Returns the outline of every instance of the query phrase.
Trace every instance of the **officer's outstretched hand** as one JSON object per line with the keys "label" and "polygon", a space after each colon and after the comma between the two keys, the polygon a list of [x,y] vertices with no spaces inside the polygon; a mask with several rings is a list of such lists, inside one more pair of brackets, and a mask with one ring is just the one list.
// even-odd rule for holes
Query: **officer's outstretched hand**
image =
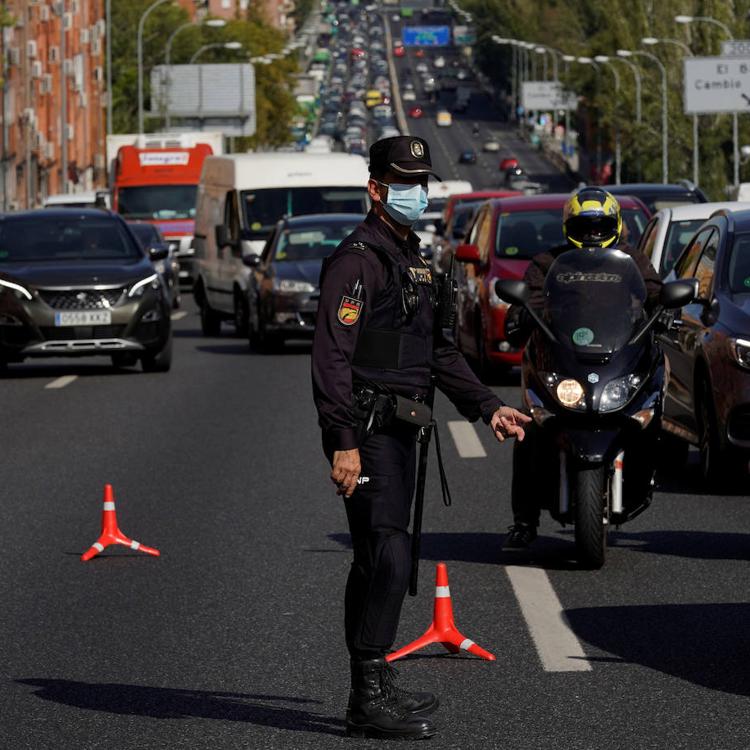
{"label": "officer's outstretched hand", "polygon": [[361,470],[361,466],[359,450],[355,448],[350,450],[334,451],[332,465],[331,479],[337,487],[337,494],[350,498],[356,488]]}
{"label": "officer's outstretched hand", "polygon": [[503,406],[496,411],[492,417],[490,425],[496,438],[499,442],[503,442],[507,438],[515,437],[521,442],[525,436],[525,432],[522,425],[531,421],[530,417],[511,407]]}

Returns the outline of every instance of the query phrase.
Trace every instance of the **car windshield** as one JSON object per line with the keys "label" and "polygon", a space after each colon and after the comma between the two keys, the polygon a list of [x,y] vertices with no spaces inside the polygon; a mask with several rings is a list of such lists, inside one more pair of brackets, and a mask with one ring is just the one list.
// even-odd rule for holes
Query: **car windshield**
{"label": "car windshield", "polygon": [[272,188],[241,192],[248,239],[264,239],[270,232],[277,221],[285,215],[296,216],[318,213],[364,213],[368,210],[366,189],[353,187],[322,187]]}
{"label": "car windshield", "polygon": [[501,213],[497,224],[496,255],[501,258],[529,259],[538,253],[546,251],[565,243],[562,228],[562,213],[559,208],[528,211]]}
{"label": "car windshield", "polygon": [[580,354],[610,354],[625,346],[645,318],[644,307],[646,292],[644,281],[634,261],[626,253],[605,249],[582,250],[574,249],[561,254],[550,268],[545,281],[545,317],[552,331],[561,345]]}
{"label": "car windshield", "polygon": [[750,234],[749,233],[739,234],[735,237],[730,256],[729,261],[728,273],[729,289],[732,293],[750,293]]}
{"label": "car windshield", "polygon": [[192,219],[195,215],[197,185],[150,185],[144,186],[119,188],[117,192],[118,213],[129,219]]}
{"label": "car windshield", "polygon": [[357,225],[356,221],[345,223],[329,223],[318,226],[308,226],[287,229],[283,231],[277,244],[274,256],[274,262],[321,260],[330,255],[343,239],[353,232]]}
{"label": "car windshield", "polygon": [[704,219],[692,219],[688,220],[678,221],[671,222],[668,228],[662,253],[660,270],[662,276],[666,275],[673,267],[689,241],[706,220]]}
{"label": "car windshield", "polygon": [[162,241],[156,228],[152,225],[145,223],[132,223],[129,225],[138,240],[144,248],[150,245],[158,244]]}
{"label": "car windshield", "polygon": [[0,263],[13,262],[60,261],[73,260],[137,260],[143,257],[142,251],[119,222],[111,219],[74,216],[70,218],[46,217],[38,214],[31,218],[10,219],[0,222]]}

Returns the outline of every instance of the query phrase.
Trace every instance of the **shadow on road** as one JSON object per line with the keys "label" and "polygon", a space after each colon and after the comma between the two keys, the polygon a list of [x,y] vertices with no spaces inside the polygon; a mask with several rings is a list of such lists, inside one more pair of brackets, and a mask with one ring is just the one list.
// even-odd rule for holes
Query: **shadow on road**
{"label": "shadow on road", "polygon": [[112,683],[90,683],[57,679],[26,678],[14,680],[18,683],[35,687],[34,695],[44,700],[90,710],[163,719],[197,718],[243,722],[274,728],[339,736],[343,734],[344,721],[338,718],[319,715],[303,709],[271,704],[276,703],[298,705],[320,703],[314,700],[300,697],[162,688]]}
{"label": "shadow on road", "polygon": [[750,604],[739,603],[727,604],[705,604],[633,606],[567,609],[566,616],[573,630],[580,639],[627,662],[641,665],[708,688],[738,695],[750,695],[750,671],[746,668],[750,657],[750,642],[747,637],[747,623],[750,616]]}

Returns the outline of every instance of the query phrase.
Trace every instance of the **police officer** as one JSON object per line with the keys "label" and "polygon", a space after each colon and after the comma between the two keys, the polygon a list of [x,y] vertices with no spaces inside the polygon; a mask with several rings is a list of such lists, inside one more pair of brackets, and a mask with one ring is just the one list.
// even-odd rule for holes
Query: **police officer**
{"label": "police officer", "polygon": [[[574,248],[609,248],[623,252],[633,258],[644,280],[647,292],[646,309],[653,309],[658,303],[662,282],[645,254],[623,242],[623,226],[620,206],[614,196],[600,187],[583,187],[573,193],[564,206],[562,221],[566,243],[534,257],[523,278],[530,291],[528,305],[541,314],[544,309],[544,286],[547,273],[558,256]],[[539,497],[551,492],[544,480],[552,475],[536,470],[537,482],[530,484],[526,479],[536,467],[554,465],[554,446],[545,444],[541,433],[534,425],[530,425],[523,445],[515,444],[513,457],[512,506],[514,521],[503,544],[503,551],[525,551],[536,538],[540,512]],[[524,307],[512,305],[506,314],[505,331],[509,342],[518,349],[524,346],[534,326]]]}
{"label": "police officer", "polygon": [[429,401],[431,378],[468,420],[484,419],[500,442],[509,437],[523,439],[526,416],[507,406],[477,379],[455,347],[444,338],[436,317],[436,297],[431,271],[419,253],[419,239],[410,228],[427,208],[427,179],[433,173],[428,144],[418,137],[400,136],[380,140],[370,147],[369,215],[323,264],[321,292],[312,356],[313,389],[326,455],[332,465],[331,478],[345,503],[354,554],[345,592],[345,633],[351,660],[351,688],[347,717],[347,734],[380,738],[422,739],[434,735],[435,728],[425,715],[437,708],[438,698],[430,693],[411,693],[397,687],[384,657],[393,644],[408,583],[410,564],[408,525],[415,479],[417,425],[399,418],[398,404]]}

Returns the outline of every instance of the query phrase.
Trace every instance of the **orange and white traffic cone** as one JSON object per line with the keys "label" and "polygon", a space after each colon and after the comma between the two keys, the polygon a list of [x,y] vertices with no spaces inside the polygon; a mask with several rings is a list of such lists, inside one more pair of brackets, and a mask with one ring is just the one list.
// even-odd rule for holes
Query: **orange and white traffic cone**
{"label": "orange and white traffic cone", "polygon": [[462,650],[466,651],[486,660],[495,661],[496,657],[462,635],[455,626],[446,563],[438,563],[436,570],[436,589],[435,593],[433,621],[430,627],[420,638],[397,651],[386,656],[388,662],[399,659],[430,644],[437,643],[442,644],[450,653],[458,653]]}
{"label": "orange and white traffic cone", "polygon": [[109,484],[105,484],[104,491],[102,525],[102,531],[99,539],[80,557],[84,561],[88,561],[100,553],[109,545],[118,544],[155,556],[160,556],[159,550],[148,547],[124,535],[118,526],[116,515],[113,487]]}

